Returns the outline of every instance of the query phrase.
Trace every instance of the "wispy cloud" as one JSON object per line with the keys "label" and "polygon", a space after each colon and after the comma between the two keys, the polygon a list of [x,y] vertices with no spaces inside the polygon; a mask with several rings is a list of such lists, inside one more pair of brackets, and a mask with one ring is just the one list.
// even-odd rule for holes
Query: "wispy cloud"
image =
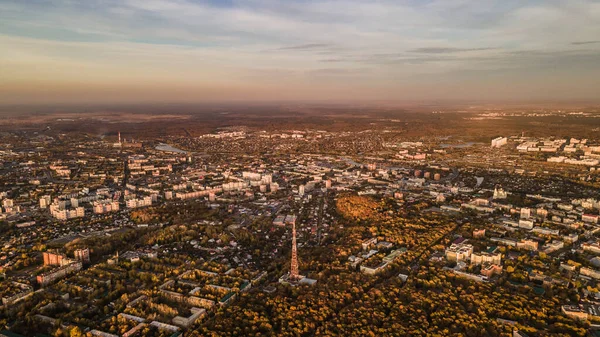
{"label": "wispy cloud", "polygon": [[291,46],[286,47],[278,48],[278,50],[296,50],[300,51],[305,50],[309,50],[313,51],[316,50],[320,50],[332,47],[335,45],[324,43],[312,43],[310,44],[306,44]]}
{"label": "wispy cloud", "polygon": [[594,41],[580,41],[570,43],[573,45],[583,45],[596,44],[600,43],[600,40],[596,40]]}
{"label": "wispy cloud", "polygon": [[442,54],[457,53],[477,51],[482,51],[496,49],[494,48],[462,48],[442,47],[424,47],[410,50],[409,52],[417,53],[430,54]]}
{"label": "wispy cloud", "polygon": [[[291,91],[307,87],[325,92],[325,85],[368,85],[365,93],[404,82],[422,81],[429,75],[456,81],[464,74],[474,72],[491,75],[509,69],[528,83],[564,68],[580,75],[582,80],[573,82],[573,90],[590,91],[589,83],[600,77],[600,58],[595,60],[600,33],[600,2],[590,0],[561,1],[557,0],[446,0],[410,1],[383,0],[377,1],[349,0],[254,0],[221,2],[213,0],[119,0],[85,1],[60,0],[36,1],[4,0],[0,2],[0,45],[4,46],[0,58],[0,67],[5,70],[0,78],[0,85],[38,80],[56,81],[78,81],[106,85],[129,78],[159,83],[163,81],[192,88],[218,81],[225,87],[264,86],[273,90],[282,88],[275,83],[285,82]],[[472,84],[473,93],[483,91],[488,83],[483,76]],[[540,80],[530,89],[542,91],[554,81]],[[328,79],[327,84],[309,80],[317,75]],[[578,72],[584,65],[587,71]]]}

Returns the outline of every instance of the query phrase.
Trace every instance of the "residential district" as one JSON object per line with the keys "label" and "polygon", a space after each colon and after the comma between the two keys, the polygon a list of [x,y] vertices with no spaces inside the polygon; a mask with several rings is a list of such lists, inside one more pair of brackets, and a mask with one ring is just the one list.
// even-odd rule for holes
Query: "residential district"
{"label": "residential district", "polygon": [[382,131],[340,132],[313,130],[262,131],[239,128],[191,137],[167,137],[147,140],[119,133],[100,138],[80,134],[4,133],[0,141],[1,250],[0,257],[1,336],[115,336],[286,335],[303,336],[326,335],[401,335],[474,336],[597,335],[600,322],[600,198],[599,193],[600,139],[540,138],[518,135],[489,136],[486,142],[460,142],[452,138],[408,139]]}

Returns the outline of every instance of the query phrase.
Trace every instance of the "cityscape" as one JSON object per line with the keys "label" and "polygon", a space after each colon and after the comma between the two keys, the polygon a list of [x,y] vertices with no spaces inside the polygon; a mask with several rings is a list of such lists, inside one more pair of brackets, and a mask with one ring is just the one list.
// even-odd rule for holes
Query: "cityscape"
{"label": "cityscape", "polygon": [[0,337],[394,336],[473,337],[600,336],[600,3],[595,0],[554,1],[444,0],[413,1],[299,0],[97,0],[0,0],[0,239]]}
{"label": "cityscape", "polygon": [[[395,120],[385,118],[389,111],[365,112],[360,121],[331,111],[332,116],[315,116],[303,106],[289,106],[272,114],[290,114],[290,118],[275,122],[259,108],[209,123],[201,119],[216,112],[187,116],[182,125],[163,115],[138,113],[140,122],[115,122],[121,115],[85,114],[73,119],[54,112],[22,123],[2,122],[2,161],[2,322],[5,336],[41,334],[102,336],[343,335],[379,333],[387,335],[589,335],[600,318],[600,253],[599,230],[600,139],[566,136],[583,123],[597,129],[599,110],[473,108],[469,113],[456,108],[415,113],[395,112]],[[320,118],[320,130],[301,121]],[[193,127],[198,123],[216,130],[207,134]],[[562,135],[546,135],[560,125]]]}

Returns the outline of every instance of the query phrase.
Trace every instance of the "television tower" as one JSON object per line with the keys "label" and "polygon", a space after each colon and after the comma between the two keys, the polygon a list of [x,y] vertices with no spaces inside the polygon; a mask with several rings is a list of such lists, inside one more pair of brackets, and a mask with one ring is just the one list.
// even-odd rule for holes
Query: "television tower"
{"label": "television tower", "polygon": [[295,281],[299,279],[298,262],[297,254],[296,233],[295,223],[293,223],[292,232],[292,248],[291,265],[291,269],[289,278],[291,281]]}
{"label": "television tower", "polygon": [[119,130],[118,135],[118,143],[121,144],[121,135]]}

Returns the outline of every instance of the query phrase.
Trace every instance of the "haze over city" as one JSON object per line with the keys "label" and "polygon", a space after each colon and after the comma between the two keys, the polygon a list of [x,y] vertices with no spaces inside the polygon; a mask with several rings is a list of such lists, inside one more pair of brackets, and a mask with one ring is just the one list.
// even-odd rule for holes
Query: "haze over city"
{"label": "haze over city", "polygon": [[214,101],[330,101],[485,100],[494,101],[597,100],[600,81],[600,2],[591,0],[551,1],[492,0],[476,1],[461,0],[395,1],[312,0],[292,1],[179,0],[71,1],[66,0],[20,1],[1,0],[0,5],[0,70],[0,103],[13,104],[36,103],[199,102]]}

